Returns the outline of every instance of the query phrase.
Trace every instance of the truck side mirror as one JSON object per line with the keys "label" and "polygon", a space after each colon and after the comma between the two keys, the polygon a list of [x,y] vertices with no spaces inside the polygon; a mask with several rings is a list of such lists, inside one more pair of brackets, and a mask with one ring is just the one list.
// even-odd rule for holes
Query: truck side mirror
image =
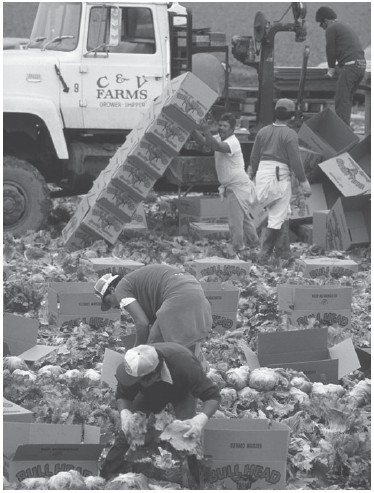
{"label": "truck side mirror", "polygon": [[110,16],[109,37],[108,46],[115,47],[119,45],[121,38],[122,14],[121,8],[117,7],[110,7]]}

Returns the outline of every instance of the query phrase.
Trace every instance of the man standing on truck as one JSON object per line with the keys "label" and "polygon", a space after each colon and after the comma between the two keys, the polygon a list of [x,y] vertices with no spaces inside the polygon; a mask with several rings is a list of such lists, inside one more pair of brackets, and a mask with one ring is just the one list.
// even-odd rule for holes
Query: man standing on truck
{"label": "man standing on truck", "polygon": [[110,308],[123,308],[132,316],[136,329],[136,337],[135,346],[163,342],[171,342],[178,343],[190,349],[202,362],[206,363],[201,351],[200,342],[208,337],[212,324],[211,307],[200,284],[195,277],[174,267],[166,265],[152,264],[138,269],[122,277],[118,275],[105,274],[97,281],[94,288],[96,293],[102,300],[101,308],[104,312]]}
{"label": "man standing on truck", "polygon": [[260,129],[256,136],[250,159],[250,166],[248,170],[251,179],[256,179],[256,191],[258,202],[268,209],[268,224],[264,235],[261,252],[257,262],[263,265],[267,264],[274,249],[276,256],[286,259],[291,256],[289,240],[289,223],[288,218],[292,193],[291,180],[291,172],[293,172],[300,184],[301,191],[304,196],[311,196],[311,188],[306,178],[299,150],[297,133],[287,125],[295,114],[295,102],[285,98],[278,100],[275,106],[275,122]]}
{"label": "man standing on truck", "polygon": [[[117,405],[121,420],[121,430],[113,446],[108,452],[100,472],[101,476],[108,479],[121,473],[127,472],[125,455],[131,443],[132,432],[136,432],[136,418],[134,413],[138,411],[148,414],[152,412],[156,414],[161,412],[168,403],[172,404],[177,420],[181,420],[181,432],[186,439],[200,437],[203,429],[212,415],[217,411],[221,399],[219,388],[206,375],[200,363],[190,351],[181,345],[173,343],[155,343],[157,344],[141,345],[127,351],[124,356],[124,361],[118,367],[115,375],[118,382],[116,395]],[[202,401],[201,413],[196,414],[197,398]],[[191,455],[189,462],[190,468],[197,459]]]}
{"label": "man standing on truck", "polygon": [[[337,71],[338,76],[335,97],[335,110],[337,115],[349,126],[350,124],[351,112],[354,94],[365,74],[366,65],[365,54],[357,34],[348,26],[337,20],[337,15],[333,9],[324,6],[319,8],[316,13],[316,21],[325,32],[326,40],[326,51],[328,67],[327,76],[334,77]],[[336,67],[336,63],[339,68],[338,73]]]}
{"label": "man standing on truck", "polygon": [[221,196],[226,199],[228,207],[228,218],[230,234],[234,250],[237,253],[245,249],[245,241],[250,248],[255,248],[259,246],[259,240],[255,226],[250,214],[252,203],[250,199],[253,189],[245,169],[244,160],[239,140],[234,134],[236,125],[236,119],[234,115],[230,113],[225,113],[220,118],[218,124],[218,134],[213,136],[209,130],[209,126],[205,120],[200,124],[200,131],[195,130],[191,136],[202,146],[208,147],[214,152],[215,158],[215,164],[218,180],[220,183],[219,192]]}

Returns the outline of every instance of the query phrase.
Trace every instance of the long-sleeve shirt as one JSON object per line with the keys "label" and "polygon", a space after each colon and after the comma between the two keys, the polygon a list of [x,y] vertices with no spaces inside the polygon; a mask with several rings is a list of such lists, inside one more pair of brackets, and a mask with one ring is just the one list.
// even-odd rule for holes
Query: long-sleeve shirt
{"label": "long-sleeve shirt", "polygon": [[357,35],[352,28],[338,21],[335,21],[327,27],[325,32],[326,42],[326,52],[328,67],[330,68],[334,68],[336,64],[340,67],[346,63],[360,59],[365,59],[364,51]]}
{"label": "long-sleeve shirt", "polygon": [[301,183],[306,179],[298,143],[298,138],[297,134],[294,130],[283,124],[271,124],[260,129],[256,136],[250,159],[250,164],[253,177],[257,173],[258,167],[261,160],[271,160],[280,162],[288,165],[295,174]]}
{"label": "long-sleeve shirt", "polygon": [[140,392],[149,399],[157,401],[160,395],[166,395],[170,396],[170,402],[177,402],[182,399],[189,393],[198,398],[204,402],[208,400],[216,400],[220,402],[221,398],[218,386],[211,381],[206,375],[200,363],[190,350],[178,344],[172,343],[155,343],[151,345],[157,349],[164,357],[172,379],[173,384],[163,381],[159,381],[148,387],[141,387],[139,383],[130,386],[126,386],[121,383],[121,371],[117,370],[116,377],[118,381],[116,396],[117,399],[124,399],[133,401],[137,394]]}

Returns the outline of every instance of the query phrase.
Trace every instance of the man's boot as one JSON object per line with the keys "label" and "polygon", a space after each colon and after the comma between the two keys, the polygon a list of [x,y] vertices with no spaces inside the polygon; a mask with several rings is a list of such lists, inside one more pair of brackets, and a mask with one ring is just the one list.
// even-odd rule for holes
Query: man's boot
{"label": "man's boot", "polygon": [[262,245],[261,251],[258,260],[259,265],[264,265],[269,259],[273,251],[276,242],[281,230],[269,228],[266,228]]}
{"label": "man's boot", "polygon": [[277,239],[274,248],[274,257],[282,259],[288,259],[292,256],[290,247],[289,236],[289,222],[287,219],[282,225],[280,232],[280,234]]}

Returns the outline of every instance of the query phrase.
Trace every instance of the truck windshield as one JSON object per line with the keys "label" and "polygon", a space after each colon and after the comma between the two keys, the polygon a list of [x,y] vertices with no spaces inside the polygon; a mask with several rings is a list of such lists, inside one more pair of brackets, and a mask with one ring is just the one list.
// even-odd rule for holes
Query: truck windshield
{"label": "truck windshield", "polygon": [[[64,51],[71,51],[75,49],[77,45],[79,36],[79,28],[81,16],[81,4],[71,2],[40,2],[30,39],[31,39],[28,48],[42,48],[45,44],[47,50]],[[59,39],[65,36],[72,36],[72,38],[66,39]],[[55,39],[56,41],[47,45],[47,43]]]}

